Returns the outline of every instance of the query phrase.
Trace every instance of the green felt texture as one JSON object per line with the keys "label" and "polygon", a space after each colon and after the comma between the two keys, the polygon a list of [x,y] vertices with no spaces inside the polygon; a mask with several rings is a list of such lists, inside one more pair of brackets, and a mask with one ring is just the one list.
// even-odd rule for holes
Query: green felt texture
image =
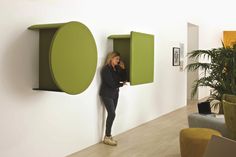
{"label": "green felt texture", "polygon": [[49,90],[56,91],[60,91],[56,84],[55,83],[51,75],[51,73],[49,63],[49,52],[51,43],[57,29],[42,29],[44,30],[40,30],[39,46],[39,89]]}
{"label": "green felt texture", "polygon": [[128,78],[127,78],[129,82],[130,65],[130,40],[129,38],[125,38],[123,39],[114,39],[113,42],[113,47],[114,51],[119,52],[121,55],[121,61],[122,59],[125,65],[127,74],[128,74]]}
{"label": "green felt texture", "polygon": [[230,102],[223,100],[224,115],[227,128],[228,128],[232,139],[236,140],[236,103],[234,102]]}
{"label": "green felt texture", "polygon": [[110,39],[126,39],[130,38],[130,35],[111,35],[107,38]]}
{"label": "green felt texture", "polygon": [[225,93],[222,97],[222,101],[223,100],[233,103],[236,103],[236,95],[226,94]]}
{"label": "green felt texture", "polygon": [[33,30],[48,29],[58,28],[64,25],[64,23],[58,23],[56,24],[42,24],[30,26],[28,29]]}
{"label": "green felt texture", "polygon": [[148,83],[153,82],[154,78],[154,37],[153,35],[135,32],[131,32],[131,51],[130,56],[131,54],[130,67],[130,81],[131,85],[134,85]]}
{"label": "green felt texture", "polygon": [[59,28],[54,37],[51,45],[51,49],[49,53],[50,55],[50,65],[53,78],[59,88],[63,91],[69,94],[78,94],[82,92],[87,89],[90,84],[91,83],[95,73],[97,62],[97,50],[95,41],[91,32],[86,26],[81,23],[77,22],[71,22],[66,24]]}

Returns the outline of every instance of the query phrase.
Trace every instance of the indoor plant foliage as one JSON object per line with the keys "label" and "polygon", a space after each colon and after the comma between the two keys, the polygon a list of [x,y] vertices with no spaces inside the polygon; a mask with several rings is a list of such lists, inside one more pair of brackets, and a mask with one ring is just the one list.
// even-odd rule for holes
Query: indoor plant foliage
{"label": "indoor plant foliage", "polygon": [[198,60],[200,58],[205,58],[209,59],[210,62],[197,62],[189,64],[188,64],[186,68],[190,71],[195,71],[199,69],[204,71],[204,72],[203,76],[194,82],[192,92],[192,97],[196,94],[198,87],[206,86],[212,88],[213,92],[211,94],[209,99],[210,101],[215,100],[219,100],[214,107],[216,107],[216,105],[220,105],[220,111],[218,112],[223,112],[221,103],[221,98],[223,94],[232,94],[236,95],[236,44],[231,47],[225,47],[223,43],[223,47],[217,48],[215,48],[211,50],[196,50],[189,53],[188,52],[188,57],[194,60]]}

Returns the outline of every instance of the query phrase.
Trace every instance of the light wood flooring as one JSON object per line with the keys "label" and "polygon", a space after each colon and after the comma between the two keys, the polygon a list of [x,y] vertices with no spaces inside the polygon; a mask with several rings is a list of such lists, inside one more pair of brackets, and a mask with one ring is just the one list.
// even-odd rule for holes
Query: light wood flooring
{"label": "light wood flooring", "polygon": [[118,146],[114,147],[106,145],[102,143],[99,143],[69,156],[67,157],[180,157],[179,142],[179,133],[182,128],[188,127],[187,120],[187,114],[197,111],[197,107],[195,103],[195,105],[189,105],[186,107],[181,108],[177,110],[137,127],[130,130],[114,137],[118,142]]}

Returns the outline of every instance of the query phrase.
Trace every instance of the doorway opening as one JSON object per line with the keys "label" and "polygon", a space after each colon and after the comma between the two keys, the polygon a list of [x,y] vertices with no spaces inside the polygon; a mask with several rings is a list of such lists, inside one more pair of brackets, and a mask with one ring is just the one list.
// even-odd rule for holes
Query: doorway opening
{"label": "doorway opening", "polygon": [[[187,51],[188,53],[194,50],[198,50],[199,48],[199,26],[191,23],[187,23]],[[188,106],[190,104],[196,103],[198,100],[198,90],[197,92],[192,98],[191,94],[192,88],[194,81],[199,79],[199,74],[198,70],[193,72],[192,71],[188,71],[187,74],[187,102]],[[187,64],[194,63],[192,62],[196,62],[199,60],[194,60],[187,58]]]}

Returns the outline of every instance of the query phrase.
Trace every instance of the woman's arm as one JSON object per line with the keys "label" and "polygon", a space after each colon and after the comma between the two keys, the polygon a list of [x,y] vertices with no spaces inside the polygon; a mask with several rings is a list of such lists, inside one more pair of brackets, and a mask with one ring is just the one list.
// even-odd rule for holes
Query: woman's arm
{"label": "woman's arm", "polygon": [[122,61],[120,61],[119,65],[117,67],[120,78],[120,82],[121,81],[127,82],[127,74],[124,62]]}
{"label": "woman's arm", "polygon": [[120,80],[124,82],[127,82],[127,74],[126,69],[121,69],[119,72]]}

